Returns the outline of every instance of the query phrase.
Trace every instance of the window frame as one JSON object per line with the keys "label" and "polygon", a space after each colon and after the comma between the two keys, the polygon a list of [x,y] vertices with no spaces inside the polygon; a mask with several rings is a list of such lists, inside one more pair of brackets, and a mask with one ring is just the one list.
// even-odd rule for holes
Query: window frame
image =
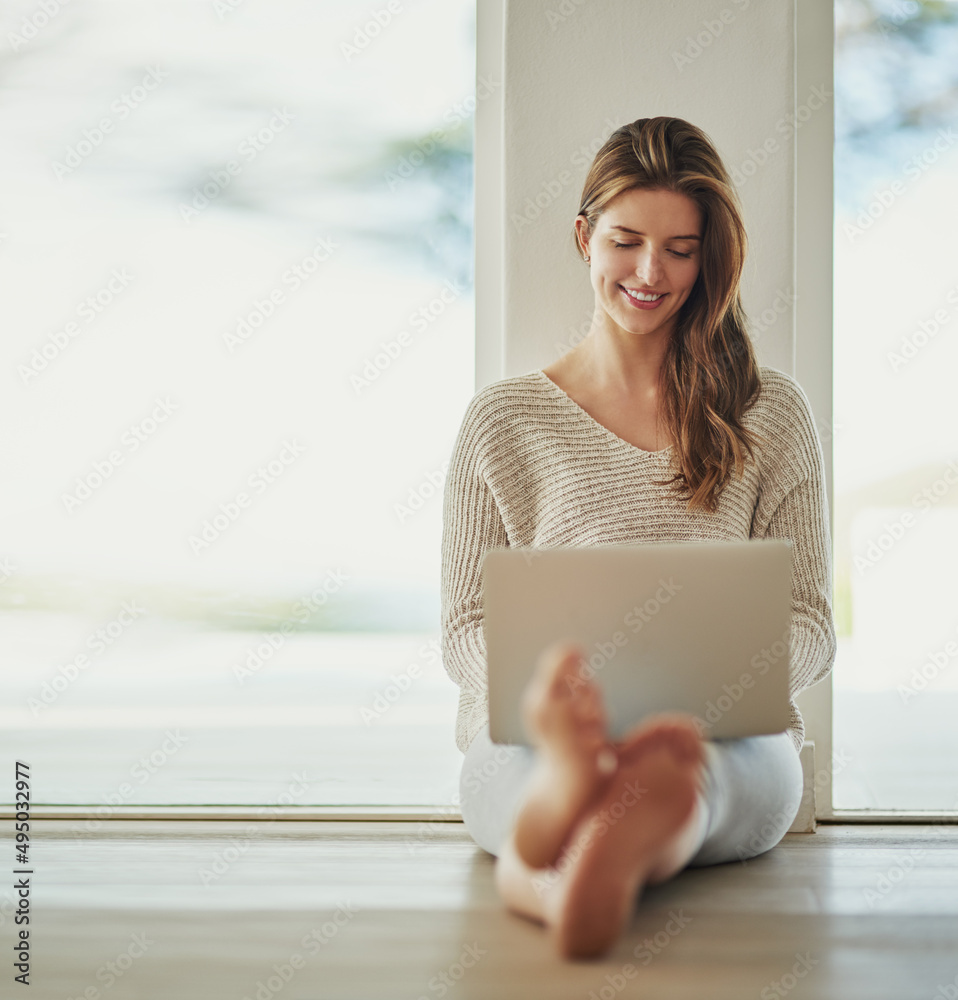
{"label": "window frame", "polygon": [[[834,101],[825,105],[797,131],[793,153],[795,160],[794,234],[795,299],[793,307],[794,350],[793,373],[809,398],[822,441],[830,538],[834,554],[833,450],[831,429],[833,414],[833,335]],[[795,3],[794,104],[815,85],[834,93],[834,0],[808,0]],[[831,763],[833,752],[833,672],[796,698],[806,726],[806,743],[814,743],[816,819],[835,819]]]}
{"label": "window frame", "polygon": [[[795,149],[795,288],[800,290],[794,305],[794,373],[809,399],[818,424],[822,444],[833,558],[835,545],[833,466],[833,355],[834,221],[834,98],[797,130]],[[834,750],[833,675],[832,671],[822,682],[801,693],[797,700],[806,728],[806,742],[814,742],[816,818],[825,822],[888,823],[935,822],[958,823],[958,811],[845,809],[834,807],[832,763]],[[795,101],[818,85],[834,95],[835,44],[835,0],[795,0]]]}

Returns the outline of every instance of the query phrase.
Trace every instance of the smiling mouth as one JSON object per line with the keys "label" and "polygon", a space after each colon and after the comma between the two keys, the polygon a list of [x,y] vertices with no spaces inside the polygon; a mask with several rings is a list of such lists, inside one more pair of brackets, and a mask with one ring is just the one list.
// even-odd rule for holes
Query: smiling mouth
{"label": "smiling mouth", "polygon": [[620,286],[627,295],[636,302],[651,303],[656,302],[662,298],[667,293],[646,293]]}

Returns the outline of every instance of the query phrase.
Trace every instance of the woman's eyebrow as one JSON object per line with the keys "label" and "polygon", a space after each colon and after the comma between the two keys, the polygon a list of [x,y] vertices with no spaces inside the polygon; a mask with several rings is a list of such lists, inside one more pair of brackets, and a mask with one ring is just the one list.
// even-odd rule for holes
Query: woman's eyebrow
{"label": "woman's eyebrow", "polygon": [[[610,229],[635,235],[644,236],[644,233],[622,226],[611,226]],[[687,235],[678,235],[670,237],[668,239],[681,240],[696,240],[701,241],[701,236],[694,234],[689,234]]]}

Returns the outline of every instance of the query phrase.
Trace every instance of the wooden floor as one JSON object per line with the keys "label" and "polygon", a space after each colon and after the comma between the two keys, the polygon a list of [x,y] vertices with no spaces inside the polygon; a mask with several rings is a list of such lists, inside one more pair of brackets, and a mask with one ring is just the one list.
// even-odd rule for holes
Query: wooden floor
{"label": "wooden floor", "polygon": [[[761,998],[930,1000],[958,995],[958,834],[956,826],[821,826],[815,835],[790,835],[773,851],[749,862],[689,870],[643,896],[627,934],[602,962],[560,962],[542,928],[504,911],[493,886],[493,859],[473,844],[461,824],[305,822],[108,822],[94,835],[78,836],[70,820],[35,823],[32,911],[32,999],[134,1000],[356,1000],[457,997],[606,1000],[621,996],[711,1000]],[[12,891],[0,889],[0,928],[2,996],[18,996],[9,959],[13,938]],[[13,860],[12,844],[2,843],[3,857]]]}

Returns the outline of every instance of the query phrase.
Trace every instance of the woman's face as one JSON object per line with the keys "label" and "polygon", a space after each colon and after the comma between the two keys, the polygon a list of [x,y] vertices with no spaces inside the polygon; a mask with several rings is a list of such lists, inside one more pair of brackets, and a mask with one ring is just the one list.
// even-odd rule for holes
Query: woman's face
{"label": "woman's face", "polygon": [[599,217],[593,232],[588,233],[584,216],[577,217],[576,228],[581,243],[591,258],[590,268],[598,319],[601,312],[622,331],[636,335],[669,337],[674,330],[678,314],[690,294],[700,269],[702,214],[695,202],[684,194],[661,189],[629,189],[615,197]]}

